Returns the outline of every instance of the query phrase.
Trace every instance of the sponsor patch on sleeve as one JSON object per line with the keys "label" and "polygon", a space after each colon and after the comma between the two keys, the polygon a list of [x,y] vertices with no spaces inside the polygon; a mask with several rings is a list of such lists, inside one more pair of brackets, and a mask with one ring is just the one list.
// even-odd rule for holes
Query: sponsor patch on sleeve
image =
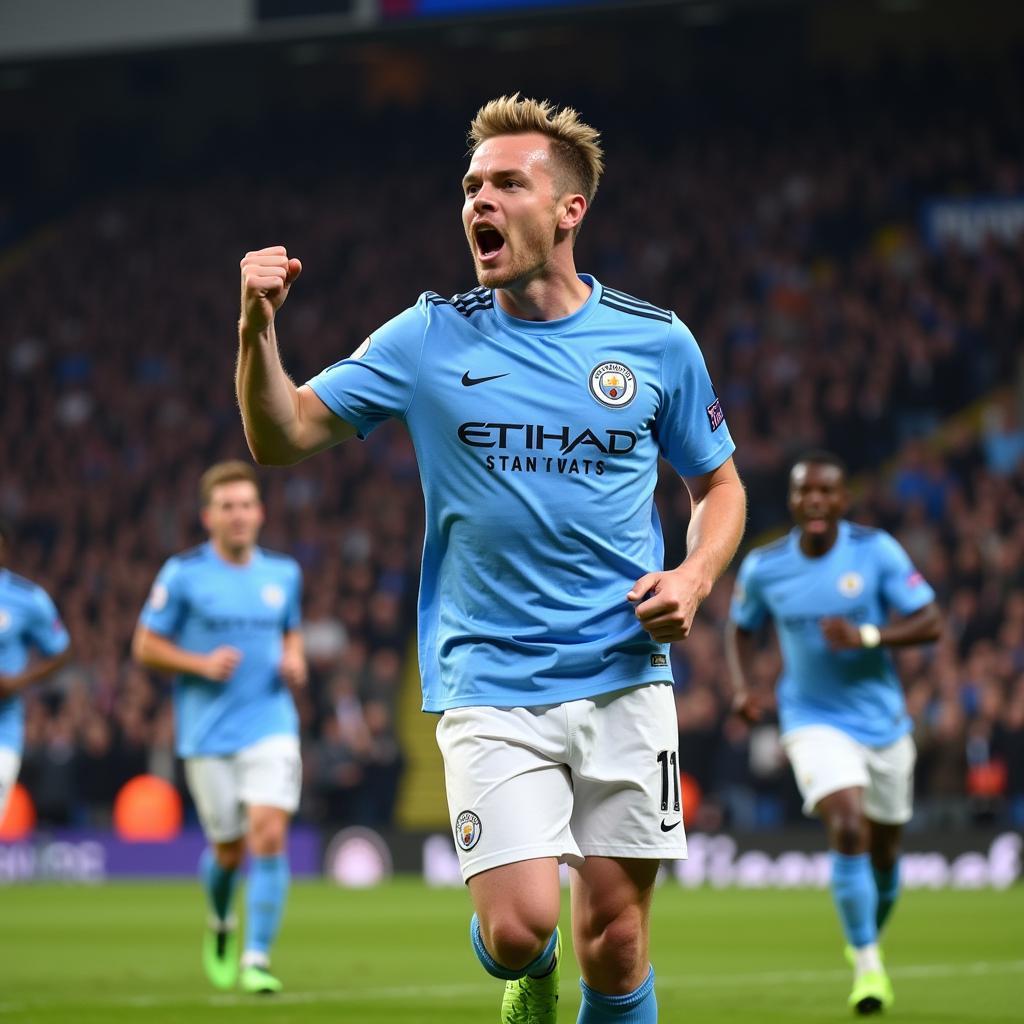
{"label": "sponsor patch on sleeve", "polygon": [[915,569],[907,578],[906,582],[908,587],[914,588],[924,583],[925,581],[923,575]]}
{"label": "sponsor patch on sleeve", "polygon": [[712,432],[716,431],[720,427],[724,421],[724,413],[719,397],[715,401],[706,407],[706,412],[708,417]]}

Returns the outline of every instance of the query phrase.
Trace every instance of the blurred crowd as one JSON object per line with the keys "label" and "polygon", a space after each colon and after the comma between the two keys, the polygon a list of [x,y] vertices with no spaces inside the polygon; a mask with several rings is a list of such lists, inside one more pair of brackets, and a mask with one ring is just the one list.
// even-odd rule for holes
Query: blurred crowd
{"label": "blurred crowd", "polygon": [[[918,734],[920,822],[1024,821],[1024,440],[1018,387],[1024,312],[1024,244],[932,250],[918,228],[921,204],[934,196],[1024,194],[1024,162],[968,108],[937,104],[925,120],[910,106],[859,101],[788,127],[781,111],[774,136],[717,125],[673,142],[623,120],[606,129],[610,168],[579,241],[578,266],[614,286],[678,312],[698,336],[722,398],[751,500],[750,543],[785,525],[785,474],[792,457],[807,447],[830,447],[846,459],[859,486],[855,518],[895,532],[937,591],[949,625],[941,644],[898,656]],[[285,365],[299,382],[352,351],[371,331],[430,289],[449,294],[475,286],[459,220],[462,149],[458,126],[447,153],[406,115],[374,125],[351,125],[352,150],[388,152],[388,160],[292,161],[289,179],[222,169],[181,184],[156,183],[88,200],[14,257],[0,276],[0,430],[9,441],[0,470],[0,511],[18,526],[10,567],[44,586],[57,601],[74,640],[74,664],[30,695],[23,774],[44,823],[103,822],[118,786],[141,770],[176,778],[168,682],[130,664],[129,638],[153,577],[165,557],[200,540],[196,488],[201,471],[215,460],[247,456],[233,391],[239,260],[247,249],[284,242],[305,268],[278,320]],[[314,821],[391,822],[404,764],[394,717],[410,654],[423,515],[414,455],[404,431],[391,425],[295,468],[264,472],[267,547],[292,553],[305,569],[305,627],[312,674],[300,701],[306,776],[302,814]],[[731,581],[727,576],[709,599],[691,638],[674,652],[683,766],[704,792],[698,825],[769,826],[798,816],[798,802],[771,723],[751,730],[729,715],[721,639]],[[666,476],[658,492],[670,559],[681,559],[689,503],[678,481]],[[761,658],[761,682],[769,688],[778,660],[770,644]],[[981,400],[984,415],[951,417]]]}

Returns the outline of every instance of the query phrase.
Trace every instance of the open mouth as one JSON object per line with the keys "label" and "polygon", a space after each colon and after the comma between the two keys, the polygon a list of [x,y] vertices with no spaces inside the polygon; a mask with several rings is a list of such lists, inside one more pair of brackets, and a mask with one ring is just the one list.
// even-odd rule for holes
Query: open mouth
{"label": "open mouth", "polygon": [[499,231],[491,225],[485,224],[479,224],[473,230],[478,256],[483,261],[493,260],[505,245],[505,240]]}

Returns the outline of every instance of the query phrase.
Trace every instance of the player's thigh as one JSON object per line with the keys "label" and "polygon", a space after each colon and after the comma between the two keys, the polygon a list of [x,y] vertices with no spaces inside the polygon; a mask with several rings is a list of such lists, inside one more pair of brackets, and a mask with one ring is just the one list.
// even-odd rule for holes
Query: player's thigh
{"label": "player's thigh", "polygon": [[[299,806],[302,776],[300,745],[297,735],[283,734],[268,737],[242,749],[237,756],[240,800],[247,807],[260,807],[277,810],[287,815],[293,814]],[[276,820],[281,815],[268,815]]]}
{"label": "player's thigh", "polygon": [[447,800],[463,879],[506,864],[542,858],[572,859],[580,854],[569,828],[573,804],[573,788],[568,769],[562,762],[565,730],[560,708],[542,709],[473,707],[446,711],[437,726],[437,741],[444,760]]}
{"label": "player's thigh", "polygon": [[843,731],[827,725],[809,725],[792,730],[783,735],[781,742],[793,769],[795,779],[803,800],[804,814],[813,815],[818,804],[826,797],[841,790],[867,788],[869,781],[867,762],[868,749]]}
{"label": "player's thigh", "polygon": [[231,843],[243,837],[246,830],[245,810],[240,797],[236,755],[219,756],[199,756],[185,759],[185,778],[205,835],[211,842],[221,844]]}
{"label": "player's thigh", "polygon": [[913,810],[913,783],[916,758],[916,747],[910,734],[906,734],[894,743],[884,748],[869,749],[867,763],[870,780],[864,795],[864,813],[868,819],[882,825],[903,825],[911,819]]}
{"label": "player's thigh", "polygon": [[19,773],[21,760],[19,753],[12,748],[0,746],[0,821],[2,821]]}
{"label": "player's thigh", "polygon": [[686,857],[685,829],[682,818],[678,749],[678,727],[673,689],[669,684],[650,684],[567,704],[574,742],[572,764],[575,804],[570,828],[584,856],[650,859],[681,859]]}

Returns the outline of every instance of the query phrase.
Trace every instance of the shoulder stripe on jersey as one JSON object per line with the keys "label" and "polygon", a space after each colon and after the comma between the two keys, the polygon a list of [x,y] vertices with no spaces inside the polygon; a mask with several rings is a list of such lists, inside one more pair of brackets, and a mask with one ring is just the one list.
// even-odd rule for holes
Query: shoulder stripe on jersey
{"label": "shoulder stripe on jersey", "polygon": [[760,547],[753,549],[760,557],[771,556],[784,553],[788,547],[789,537],[787,536]]}
{"label": "shoulder stripe on jersey", "polygon": [[671,316],[671,312],[645,300],[640,299],[615,289],[603,287],[603,293],[613,299],[624,305],[628,305],[664,314]]}
{"label": "shoulder stripe on jersey", "polygon": [[283,553],[263,548],[260,548],[261,553],[267,558],[277,560],[285,561],[289,562],[293,561],[292,557]]}
{"label": "shoulder stripe on jersey", "polygon": [[607,296],[603,296],[600,300],[600,304],[624,313],[654,320],[665,323],[671,323],[671,314],[664,312],[657,312],[653,311],[653,306],[650,311],[626,306],[610,300]]}
{"label": "shoulder stripe on jersey", "polygon": [[201,557],[204,553],[204,547],[200,545],[187,550],[177,555],[178,560],[181,561],[192,560]]}
{"label": "shoulder stripe on jersey", "polygon": [[8,580],[12,586],[32,591],[37,590],[37,585],[26,578],[18,574],[8,570]]}

